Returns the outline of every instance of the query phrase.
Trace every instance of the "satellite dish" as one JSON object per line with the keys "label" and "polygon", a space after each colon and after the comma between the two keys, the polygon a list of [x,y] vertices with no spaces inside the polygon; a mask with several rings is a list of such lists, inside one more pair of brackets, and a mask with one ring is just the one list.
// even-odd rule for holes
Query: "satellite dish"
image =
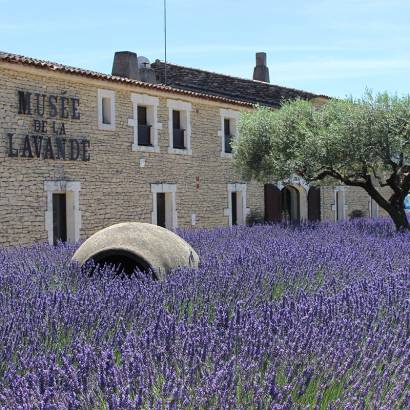
{"label": "satellite dish", "polygon": [[140,56],[137,58],[138,62],[138,67],[139,69],[144,68],[150,68],[150,63],[149,59],[143,56]]}

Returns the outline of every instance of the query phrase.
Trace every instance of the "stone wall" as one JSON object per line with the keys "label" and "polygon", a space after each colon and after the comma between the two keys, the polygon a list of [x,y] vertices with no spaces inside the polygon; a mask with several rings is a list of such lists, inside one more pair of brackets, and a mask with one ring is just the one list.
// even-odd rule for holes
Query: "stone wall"
{"label": "stone wall", "polygon": [[[234,170],[231,158],[221,158],[221,139],[218,133],[221,127],[220,108],[241,111],[240,106],[173,94],[169,92],[150,90],[133,85],[120,84],[68,74],[56,73],[35,68],[1,63],[0,71],[0,245],[28,244],[39,241],[47,241],[45,214],[47,207],[47,194],[44,187],[45,181],[74,181],[80,183],[79,204],[81,215],[80,238],[85,238],[103,227],[122,221],[137,221],[150,222],[153,204],[151,183],[167,183],[176,184],[176,208],[179,227],[191,227],[191,214],[196,213],[196,227],[209,227],[228,224],[228,217],[223,213],[228,204],[228,184],[242,181]],[[18,90],[57,95],[79,98],[80,120],[65,119],[66,138],[87,138],[90,142],[90,162],[8,157],[8,133],[20,138],[33,133],[33,116],[18,114]],[[132,150],[134,128],[128,125],[128,120],[133,117],[132,93],[151,95],[159,98],[158,122],[163,123],[158,135],[160,152],[137,152]],[[192,155],[168,154],[168,116],[167,99],[181,100],[192,103],[191,121],[192,131]],[[97,99],[98,88],[115,91],[116,126],[114,131],[98,130]],[[262,185],[251,181],[247,186],[247,207],[263,215],[264,202]],[[145,158],[145,166],[140,168],[140,161]]]}
{"label": "stone wall", "polygon": [[[335,191],[339,189],[344,192],[344,219],[348,219],[353,211],[358,210],[362,211],[363,215],[367,217],[374,216],[388,216],[385,210],[376,205],[378,215],[370,215],[370,198],[366,191],[360,187],[342,186],[326,186],[321,188],[321,218],[324,220],[335,220],[336,216]],[[385,188],[380,191],[387,199],[391,191]]]}

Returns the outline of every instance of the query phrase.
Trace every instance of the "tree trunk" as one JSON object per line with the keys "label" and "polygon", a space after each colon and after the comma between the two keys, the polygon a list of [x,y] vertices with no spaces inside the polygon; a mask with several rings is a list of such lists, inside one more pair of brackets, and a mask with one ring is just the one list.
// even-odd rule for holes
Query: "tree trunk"
{"label": "tree trunk", "polygon": [[382,196],[382,195],[373,185],[370,177],[368,177],[366,183],[363,187],[372,199],[374,199],[378,205],[386,211],[392,219],[398,232],[402,231],[406,231],[410,230],[410,225],[406,213],[404,209],[404,200],[408,193],[409,192],[401,190],[397,186],[392,188],[394,192],[388,200]]}
{"label": "tree trunk", "polygon": [[397,231],[405,231],[410,230],[410,225],[407,216],[403,207],[399,208],[399,209],[395,207],[391,207],[390,209],[386,209],[393,221],[395,225]]}

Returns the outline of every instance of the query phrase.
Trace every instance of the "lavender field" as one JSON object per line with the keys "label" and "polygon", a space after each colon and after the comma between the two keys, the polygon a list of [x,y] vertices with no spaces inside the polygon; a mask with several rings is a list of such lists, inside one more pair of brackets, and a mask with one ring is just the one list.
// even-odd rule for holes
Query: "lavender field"
{"label": "lavender field", "polygon": [[180,269],[171,273],[165,282],[155,282],[142,276],[130,279],[117,278],[106,268],[90,277],[69,261],[76,247],[62,245],[55,248],[43,245],[0,251],[0,409],[288,409],[292,408],[339,409],[407,409],[410,404],[410,234],[396,234],[388,221],[361,221],[309,225],[301,227],[262,226],[183,231],[179,233],[200,253],[202,267],[197,271]]}

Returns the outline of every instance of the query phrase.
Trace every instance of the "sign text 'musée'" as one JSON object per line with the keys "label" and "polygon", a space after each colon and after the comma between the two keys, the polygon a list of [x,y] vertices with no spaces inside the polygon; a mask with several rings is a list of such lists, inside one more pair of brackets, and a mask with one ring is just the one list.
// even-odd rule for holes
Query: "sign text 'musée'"
{"label": "sign text 'mus\u00e9e'", "polygon": [[50,118],[56,118],[76,120],[80,120],[80,113],[79,109],[80,101],[78,97],[67,97],[63,95],[59,96],[55,95],[49,95],[24,91],[18,91],[18,104],[19,108],[18,113],[21,114],[32,115],[34,114],[41,117],[47,116]]}
{"label": "sign text 'mus\u00e9e'", "polygon": [[[8,132],[7,137],[8,148],[7,152],[9,157],[35,158],[56,160],[85,161],[90,161],[90,142],[86,137],[78,138],[66,138],[66,126],[63,120],[80,120],[80,113],[79,109],[80,101],[78,97],[68,97],[64,95],[49,95],[38,93],[33,93],[26,91],[18,91],[18,114],[31,116],[35,116],[32,126],[33,130],[33,135],[17,136]],[[49,133],[53,136],[40,135]]]}

